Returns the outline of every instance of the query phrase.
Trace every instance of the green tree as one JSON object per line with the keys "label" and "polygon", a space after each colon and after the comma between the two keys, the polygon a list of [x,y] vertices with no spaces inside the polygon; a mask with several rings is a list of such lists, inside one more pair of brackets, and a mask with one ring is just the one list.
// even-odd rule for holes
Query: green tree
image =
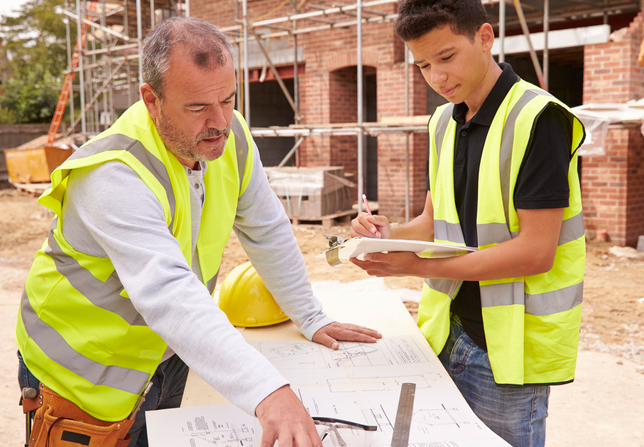
{"label": "green tree", "polygon": [[0,93],[0,118],[13,117],[17,123],[51,122],[64,77],[63,73],[67,66],[66,33],[63,17],[56,12],[63,6],[65,0],[30,0],[21,7],[16,17],[7,16],[0,19],[0,36],[2,40],[2,51],[9,77],[2,85],[5,94]]}

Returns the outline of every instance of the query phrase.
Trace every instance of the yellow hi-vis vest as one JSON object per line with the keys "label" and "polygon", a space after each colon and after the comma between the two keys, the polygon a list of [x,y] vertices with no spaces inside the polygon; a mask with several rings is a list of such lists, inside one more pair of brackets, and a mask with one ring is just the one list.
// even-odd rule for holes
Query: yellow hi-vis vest
{"label": "yellow hi-vis vest", "polygon": [[[585,260],[585,243],[580,186],[577,171],[577,150],[585,136],[583,126],[568,108],[546,92],[524,81],[519,81],[509,91],[494,117],[485,141],[479,170],[477,224],[478,249],[485,249],[516,237],[519,231],[519,222],[513,199],[518,174],[538,116],[549,103],[559,105],[570,118],[572,126],[571,160],[568,177],[570,191],[569,206],[565,209],[553,267],[546,273],[527,277],[509,278],[479,282],[480,286],[483,324],[492,371],[497,384],[550,384],[571,382],[574,378],[580,327],[582,291]],[[453,166],[456,122],[452,118],[453,104],[448,104],[439,108],[432,117],[428,126],[430,141],[429,169],[431,196],[434,209],[434,241],[464,246],[464,239],[455,204]],[[424,285],[419,308],[418,325],[437,355],[441,352],[449,335],[450,305],[463,281],[427,278]]]}
{"label": "yellow hi-vis vest", "polygon": [[[180,162],[166,149],[143,103],[139,102],[125,112],[112,127],[84,145],[51,174],[52,185],[38,201],[55,213],[52,228],[29,273],[21,303],[16,332],[18,346],[27,366],[43,383],[93,416],[106,421],[122,420],[131,413],[140,394],[158,366],[167,347],[166,343],[148,327],[132,304],[110,260],[91,256],[74,250],[63,237],[62,206],[70,172],[74,169],[97,165],[109,161],[121,161],[136,172],[156,196],[163,207],[167,228],[177,240],[188,264],[192,264],[190,188],[186,172]],[[234,222],[239,197],[248,185],[253,167],[253,145],[250,133],[241,115],[235,112],[225,151],[221,157],[209,163],[204,177],[205,197],[201,221],[201,230],[196,244],[204,284],[213,292],[223,252]]]}

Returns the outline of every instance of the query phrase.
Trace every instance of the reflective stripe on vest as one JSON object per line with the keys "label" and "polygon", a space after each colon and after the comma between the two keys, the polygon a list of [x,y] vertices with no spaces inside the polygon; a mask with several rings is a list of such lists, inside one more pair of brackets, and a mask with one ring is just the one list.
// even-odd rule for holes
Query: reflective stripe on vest
{"label": "reflective stripe on vest", "polygon": [[[182,246],[190,246],[189,224],[177,227],[177,212],[189,219],[190,213],[185,210],[187,200],[177,201],[189,188],[181,187],[183,192],[175,191],[169,169],[172,164],[177,179],[183,178],[185,172],[173,156],[167,157],[164,149],[150,144],[160,141],[143,105],[139,103],[133,107],[105,133],[86,144],[52,174],[52,186],[39,201],[56,213],[47,242],[37,255],[28,278],[16,330],[18,345],[28,367],[44,383],[97,418],[109,421],[119,420],[128,416],[144,386],[156,369],[166,348],[165,342],[149,329],[130,301],[109,259],[92,257],[75,251],[62,236],[62,202],[66,185],[63,181],[72,169],[116,160],[124,162],[137,172],[163,205],[169,230],[179,239]],[[226,228],[214,228],[226,240],[198,239],[198,245],[203,242],[200,254],[200,265],[215,266],[205,281],[209,291],[214,291],[221,255],[231,230],[236,210],[237,199],[248,185],[253,165],[252,138],[240,115],[235,111],[224,157],[209,163],[205,176],[206,198],[202,220],[211,228],[222,222]],[[235,163],[234,175],[225,180],[218,173]],[[234,209],[226,210],[217,202],[223,196]],[[118,347],[124,343],[131,352],[123,354]],[[137,139],[137,131],[154,133],[153,137],[141,133],[142,140]],[[70,309],[61,316],[62,302]],[[184,252],[187,262],[191,263],[193,257]],[[232,178],[236,178],[233,191],[224,189],[233,187]],[[96,329],[83,332],[85,326]]]}
{"label": "reflective stripe on vest", "polygon": [[[480,169],[477,220],[477,233],[479,250],[507,241],[518,235],[518,219],[512,198],[517,177],[537,117],[548,104],[560,105],[570,117],[573,124],[572,160],[569,168],[570,206],[565,209],[553,268],[549,272],[529,277],[480,282],[484,326],[492,368],[497,382],[510,384],[563,382],[573,380],[583,283],[583,269],[585,250],[584,231],[579,184],[576,171],[577,157],[575,152],[583,140],[583,126],[567,108],[550,95],[521,80],[510,90],[495,116],[486,139]],[[453,105],[438,108],[428,126],[430,134],[430,187],[434,208],[434,232],[436,241],[459,245],[465,244],[453,197],[453,160],[456,124],[452,117]],[[423,289],[418,324],[437,354],[441,351],[449,334],[449,305],[460,287],[462,281],[427,279]],[[543,368],[549,362],[557,367]]]}
{"label": "reflective stripe on vest", "polygon": [[101,143],[89,145],[82,151],[77,151],[68,158],[71,160],[84,158],[101,153],[109,152],[111,147],[120,148],[113,151],[119,151],[125,150],[136,158],[154,177],[165,190],[170,210],[171,221],[168,227],[172,232],[175,209],[175,198],[172,190],[172,186],[165,166],[162,161],[151,155],[141,142],[137,140],[122,134],[113,134],[99,141]]}
{"label": "reflective stripe on vest", "polygon": [[136,395],[140,394],[143,388],[149,379],[149,374],[144,372],[112,365],[103,365],[92,360],[74,350],[56,330],[39,318],[32,306],[25,292],[23,292],[21,303],[21,318],[28,335],[48,356],[52,360],[62,365],[71,371],[95,385],[103,385]]}

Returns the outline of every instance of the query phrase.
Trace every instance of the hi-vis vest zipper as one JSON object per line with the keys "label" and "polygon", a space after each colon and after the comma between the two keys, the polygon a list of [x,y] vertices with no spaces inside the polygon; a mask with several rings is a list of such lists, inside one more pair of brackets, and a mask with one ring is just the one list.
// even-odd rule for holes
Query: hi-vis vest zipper
{"label": "hi-vis vest zipper", "polygon": [[[117,421],[126,418],[134,408],[136,401],[159,364],[167,346],[163,340],[148,327],[131,303],[110,260],[91,256],[75,251],[62,235],[62,204],[71,170],[115,160],[125,163],[135,171],[153,192],[163,207],[166,223],[170,231],[178,241],[188,264],[192,263],[190,188],[185,170],[178,160],[166,149],[155,128],[143,103],[139,102],[129,109],[112,127],[84,145],[52,173],[52,185],[38,201],[56,214],[47,240],[37,255],[27,279],[16,330],[17,343],[27,366],[43,383],[96,418],[108,421]],[[253,167],[253,145],[250,133],[241,115],[235,112],[224,154],[218,159],[209,163],[204,178],[205,196],[200,226],[209,230],[201,231],[196,244],[203,281],[213,294],[222,255],[235,218],[238,199],[248,185]]]}
{"label": "hi-vis vest zipper", "polygon": [[[537,118],[547,105],[553,103],[562,107],[571,118],[573,131],[568,179],[570,190],[569,207],[565,209],[553,267],[549,272],[533,276],[480,282],[483,323],[491,366],[496,384],[550,384],[571,382],[574,378],[580,327],[583,278],[585,262],[585,243],[580,186],[577,171],[577,149],[585,139],[583,126],[567,107],[546,92],[522,80],[512,87],[495,115],[485,142],[479,172],[477,223],[478,249],[485,249],[516,237],[519,231],[519,222],[513,199],[518,174]],[[430,141],[429,169],[431,196],[434,208],[434,230],[436,242],[465,246],[464,238],[455,205],[453,167],[456,122],[452,118],[453,104],[448,104],[439,108],[432,117],[428,126]],[[419,311],[418,325],[437,355],[442,350],[449,335],[450,305],[463,281],[427,279],[424,284]]]}

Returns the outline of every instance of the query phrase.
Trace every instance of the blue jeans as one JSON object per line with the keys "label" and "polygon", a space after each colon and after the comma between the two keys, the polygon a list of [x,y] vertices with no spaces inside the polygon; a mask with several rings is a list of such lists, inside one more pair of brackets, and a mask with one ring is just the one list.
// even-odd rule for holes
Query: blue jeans
{"label": "blue jeans", "polygon": [[[136,416],[135,421],[129,432],[131,436],[129,447],[147,447],[148,443],[145,416],[145,411],[160,409],[178,408],[181,403],[187,379],[189,369],[177,355],[173,355],[171,358],[160,364],[151,379],[153,384]],[[38,388],[40,382],[27,368],[19,351],[18,354],[19,362],[18,381],[21,389],[27,386]]]}
{"label": "blue jeans", "polygon": [[514,447],[543,447],[545,443],[547,409],[550,390],[550,386],[500,386],[495,384],[487,352],[478,347],[464,331],[458,318],[453,317],[451,321],[450,335],[439,358],[459,390],[474,412],[490,429]]}

